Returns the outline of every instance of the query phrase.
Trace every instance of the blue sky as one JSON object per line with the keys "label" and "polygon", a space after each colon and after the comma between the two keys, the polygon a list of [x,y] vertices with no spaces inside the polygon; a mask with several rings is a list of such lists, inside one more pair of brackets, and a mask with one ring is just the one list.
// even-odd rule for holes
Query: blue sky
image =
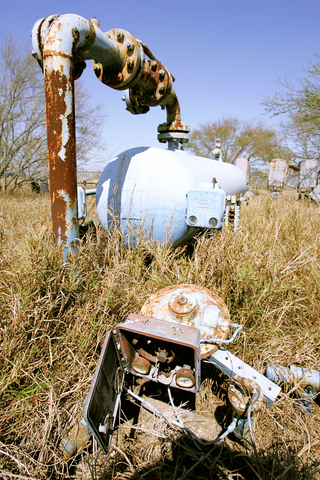
{"label": "blue sky", "polygon": [[[263,115],[262,99],[269,93],[277,90],[277,79],[289,75],[298,77],[303,75],[302,69],[308,67],[308,60],[315,60],[315,54],[320,53],[319,45],[320,35],[319,23],[320,13],[320,0],[263,0],[177,1],[158,0],[154,2],[145,0],[136,2],[124,0],[111,2],[99,0],[86,1],[76,0],[48,2],[37,0],[29,2],[11,0],[2,3],[0,23],[1,32],[13,34],[17,41],[31,44],[30,33],[35,22],[39,19],[52,14],[74,13],[89,19],[94,16],[100,20],[101,30],[107,31],[113,28],[123,28],[146,44],[176,78],[174,85],[181,107],[182,121],[189,124],[192,130],[202,123],[213,121],[223,117],[235,116],[247,120],[254,118],[265,120],[271,125],[275,120]],[[108,115],[104,129],[107,146],[104,163],[114,154],[135,146],[161,146],[157,141],[157,126],[166,120],[165,112],[158,107],[153,108],[146,115],[134,116],[125,110],[125,104],[120,100],[124,93],[110,89],[97,80],[89,63],[81,79],[91,93],[94,102],[103,104]]]}

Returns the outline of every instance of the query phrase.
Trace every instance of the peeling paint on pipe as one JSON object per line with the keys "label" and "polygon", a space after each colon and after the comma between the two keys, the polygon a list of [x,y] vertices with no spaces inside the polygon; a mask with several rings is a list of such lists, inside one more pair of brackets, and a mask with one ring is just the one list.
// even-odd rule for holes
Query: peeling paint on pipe
{"label": "peeling paint on pipe", "polygon": [[45,87],[47,122],[48,153],[49,161],[49,177],[54,240],[59,245],[64,244],[64,258],[70,250],[76,252],[76,240],[79,236],[79,229],[77,213],[77,185],[75,139],[74,89],[73,66],[72,61],[66,57],[52,56],[46,55],[44,59]]}
{"label": "peeling paint on pipe", "polygon": [[70,251],[75,253],[77,249],[76,241],[79,236],[79,230],[77,204],[77,180],[75,126],[74,91],[75,65],[80,64],[80,76],[83,69],[82,62],[87,59],[94,58],[109,66],[125,62],[119,55],[116,43],[100,30],[96,21],[89,21],[77,15],[54,15],[36,22],[32,32],[33,48],[33,54],[44,71],[47,120],[47,130],[51,207],[54,239],[56,244],[64,247],[64,259]]}

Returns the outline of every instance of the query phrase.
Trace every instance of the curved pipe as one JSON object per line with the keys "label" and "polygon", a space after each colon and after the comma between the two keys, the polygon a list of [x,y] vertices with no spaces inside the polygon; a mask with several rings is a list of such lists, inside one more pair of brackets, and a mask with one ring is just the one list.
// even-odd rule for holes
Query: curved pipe
{"label": "curved pipe", "polygon": [[[74,93],[75,65],[91,58],[102,63],[108,67],[112,65],[120,65],[126,61],[119,54],[116,43],[101,31],[96,19],[89,21],[77,15],[68,14],[60,16],[54,15],[41,20],[36,23],[32,32],[33,52],[44,72],[47,119],[47,129],[51,206],[54,238],[58,245],[64,245],[64,258],[71,251],[75,252],[77,248],[76,242],[79,235],[77,199],[76,153],[75,130]],[[80,67],[81,73],[85,64]]]}
{"label": "curved pipe", "polygon": [[[102,82],[116,89],[137,88],[137,99],[150,95],[149,101],[141,102],[144,106],[144,111],[135,113],[145,113],[149,106],[163,105],[167,110],[167,124],[162,125],[162,142],[182,137],[182,141],[186,141],[189,128],[181,123],[179,103],[175,94],[171,89],[171,75],[160,63],[148,48],[126,31],[119,29],[103,33],[96,18],[88,20],[78,15],[68,14],[64,15],[53,15],[36,22],[32,31],[33,54],[44,71],[46,104],[50,191],[54,238],[58,245],[64,244],[64,258],[70,251],[77,251],[76,240],[79,235],[77,196],[75,125],[74,98],[74,80],[80,77],[85,66],[85,60],[91,59],[95,61],[96,74]],[[144,51],[154,60],[152,65],[144,59]]]}
{"label": "curved pipe", "polygon": [[93,59],[107,67],[119,63],[119,53],[117,45],[112,39],[102,32],[99,26],[99,22],[95,19],[88,20],[80,16],[73,14],[67,14],[63,15],[54,15],[38,21],[34,26],[32,33],[32,39],[33,49],[39,62],[43,62],[44,57],[53,55],[57,56],[68,57],[77,60],[84,60]]}
{"label": "curved pipe", "polygon": [[160,105],[166,108],[167,118],[167,123],[168,125],[172,124],[181,125],[181,115],[179,102],[174,90],[171,90],[171,91],[166,97]]}

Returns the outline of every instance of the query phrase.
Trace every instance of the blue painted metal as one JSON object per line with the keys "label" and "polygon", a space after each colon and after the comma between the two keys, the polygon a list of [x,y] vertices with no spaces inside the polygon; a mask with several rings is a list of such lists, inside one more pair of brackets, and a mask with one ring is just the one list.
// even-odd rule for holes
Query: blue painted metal
{"label": "blue painted metal", "polygon": [[309,369],[292,365],[288,367],[269,365],[266,370],[266,376],[272,381],[279,385],[286,385],[290,388],[297,386],[301,387],[305,391],[300,402],[305,408],[306,413],[310,413],[312,401],[320,391],[320,371],[313,369],[309,370]]}
{"label": "blue painted metal", "polygon": [[222,227],[222,222],[225,209],[226,197],[224,190],[210,187],[212,188],[198,188],[189,190],[187,196],[187,207],[186,220],[188,225],[195,227],[210,228],[214,228],[218,229]]}
{"label": "blue painted metal", "polygon": [[[152,235],[154,240],[162,243],[169,242],[176,246],[189,239],[197,233],[200,229],[187,223],[186,218],[189,192],[197,192],[198,198],[202,195],[209,196],[208,220],[216,216],[221,226],[221,210],[225,195],[239,195],[246,190],[246,177],[236,166],[221,161],[217,162],[207,158],[197,157],[181,150],[166,150],[159,148],[142,147],[125,151],[113,159],[106,167],[99,180],[96,198],[98,216],[103,227],[107,232],[114,219],[115,215],[119,220],[128,244],[134,239],[139,240],[139,236],[134,236],[133,231],[143,228],[147,235]],[[221,188],[212,188],[213,176]]]}
{"label": "blue painted metal", "polygon": [[320,371],[313,369],[309,370],[309,369],[292,365],[288,367],[269,365],[266,370],[266,374],[269,379],[280,385],[286,383],[292,386],[299,384],[300,388],[307,388],[315,393],[320,392]]}

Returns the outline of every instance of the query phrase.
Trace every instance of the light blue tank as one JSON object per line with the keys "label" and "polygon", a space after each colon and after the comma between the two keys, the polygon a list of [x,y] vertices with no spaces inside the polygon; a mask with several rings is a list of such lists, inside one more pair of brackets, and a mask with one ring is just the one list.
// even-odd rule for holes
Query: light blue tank
{"label": "light blue tank", "polygon": [[[161,242],[169,242],[176,246],[192,237],[199,229],[199,225],[192,227],[187,222],[188,193],[197,189],[198,208],[212,208],[212,202],[218,204],[225,203],[225,196],[234,194],[238,196],[246,191],[246,178],[240,169],[233,165],[219,161],[201,157],[197,157],[181,150],[169,150],[151,147],[138,147],[124,152],[115,157],[106,167],[99,180],[97,188],[96,199],[98,217],[103,227],[107,232],[114,217],[114,213],[119,215],[122,230],[127,241],[132,237],[132,227],[142,225],[145,232],[153,236],[154,240]],[[210,194],[211,202],[199,199],[199,189],[203,191],[207,199]],[[214,190],[212,182],[213,177],[219,183]],[[208,211],[208,217],[213,213]],[[223,203],[220,196],[224,197]],[[216,195],[217,202],[213,199]]]}

